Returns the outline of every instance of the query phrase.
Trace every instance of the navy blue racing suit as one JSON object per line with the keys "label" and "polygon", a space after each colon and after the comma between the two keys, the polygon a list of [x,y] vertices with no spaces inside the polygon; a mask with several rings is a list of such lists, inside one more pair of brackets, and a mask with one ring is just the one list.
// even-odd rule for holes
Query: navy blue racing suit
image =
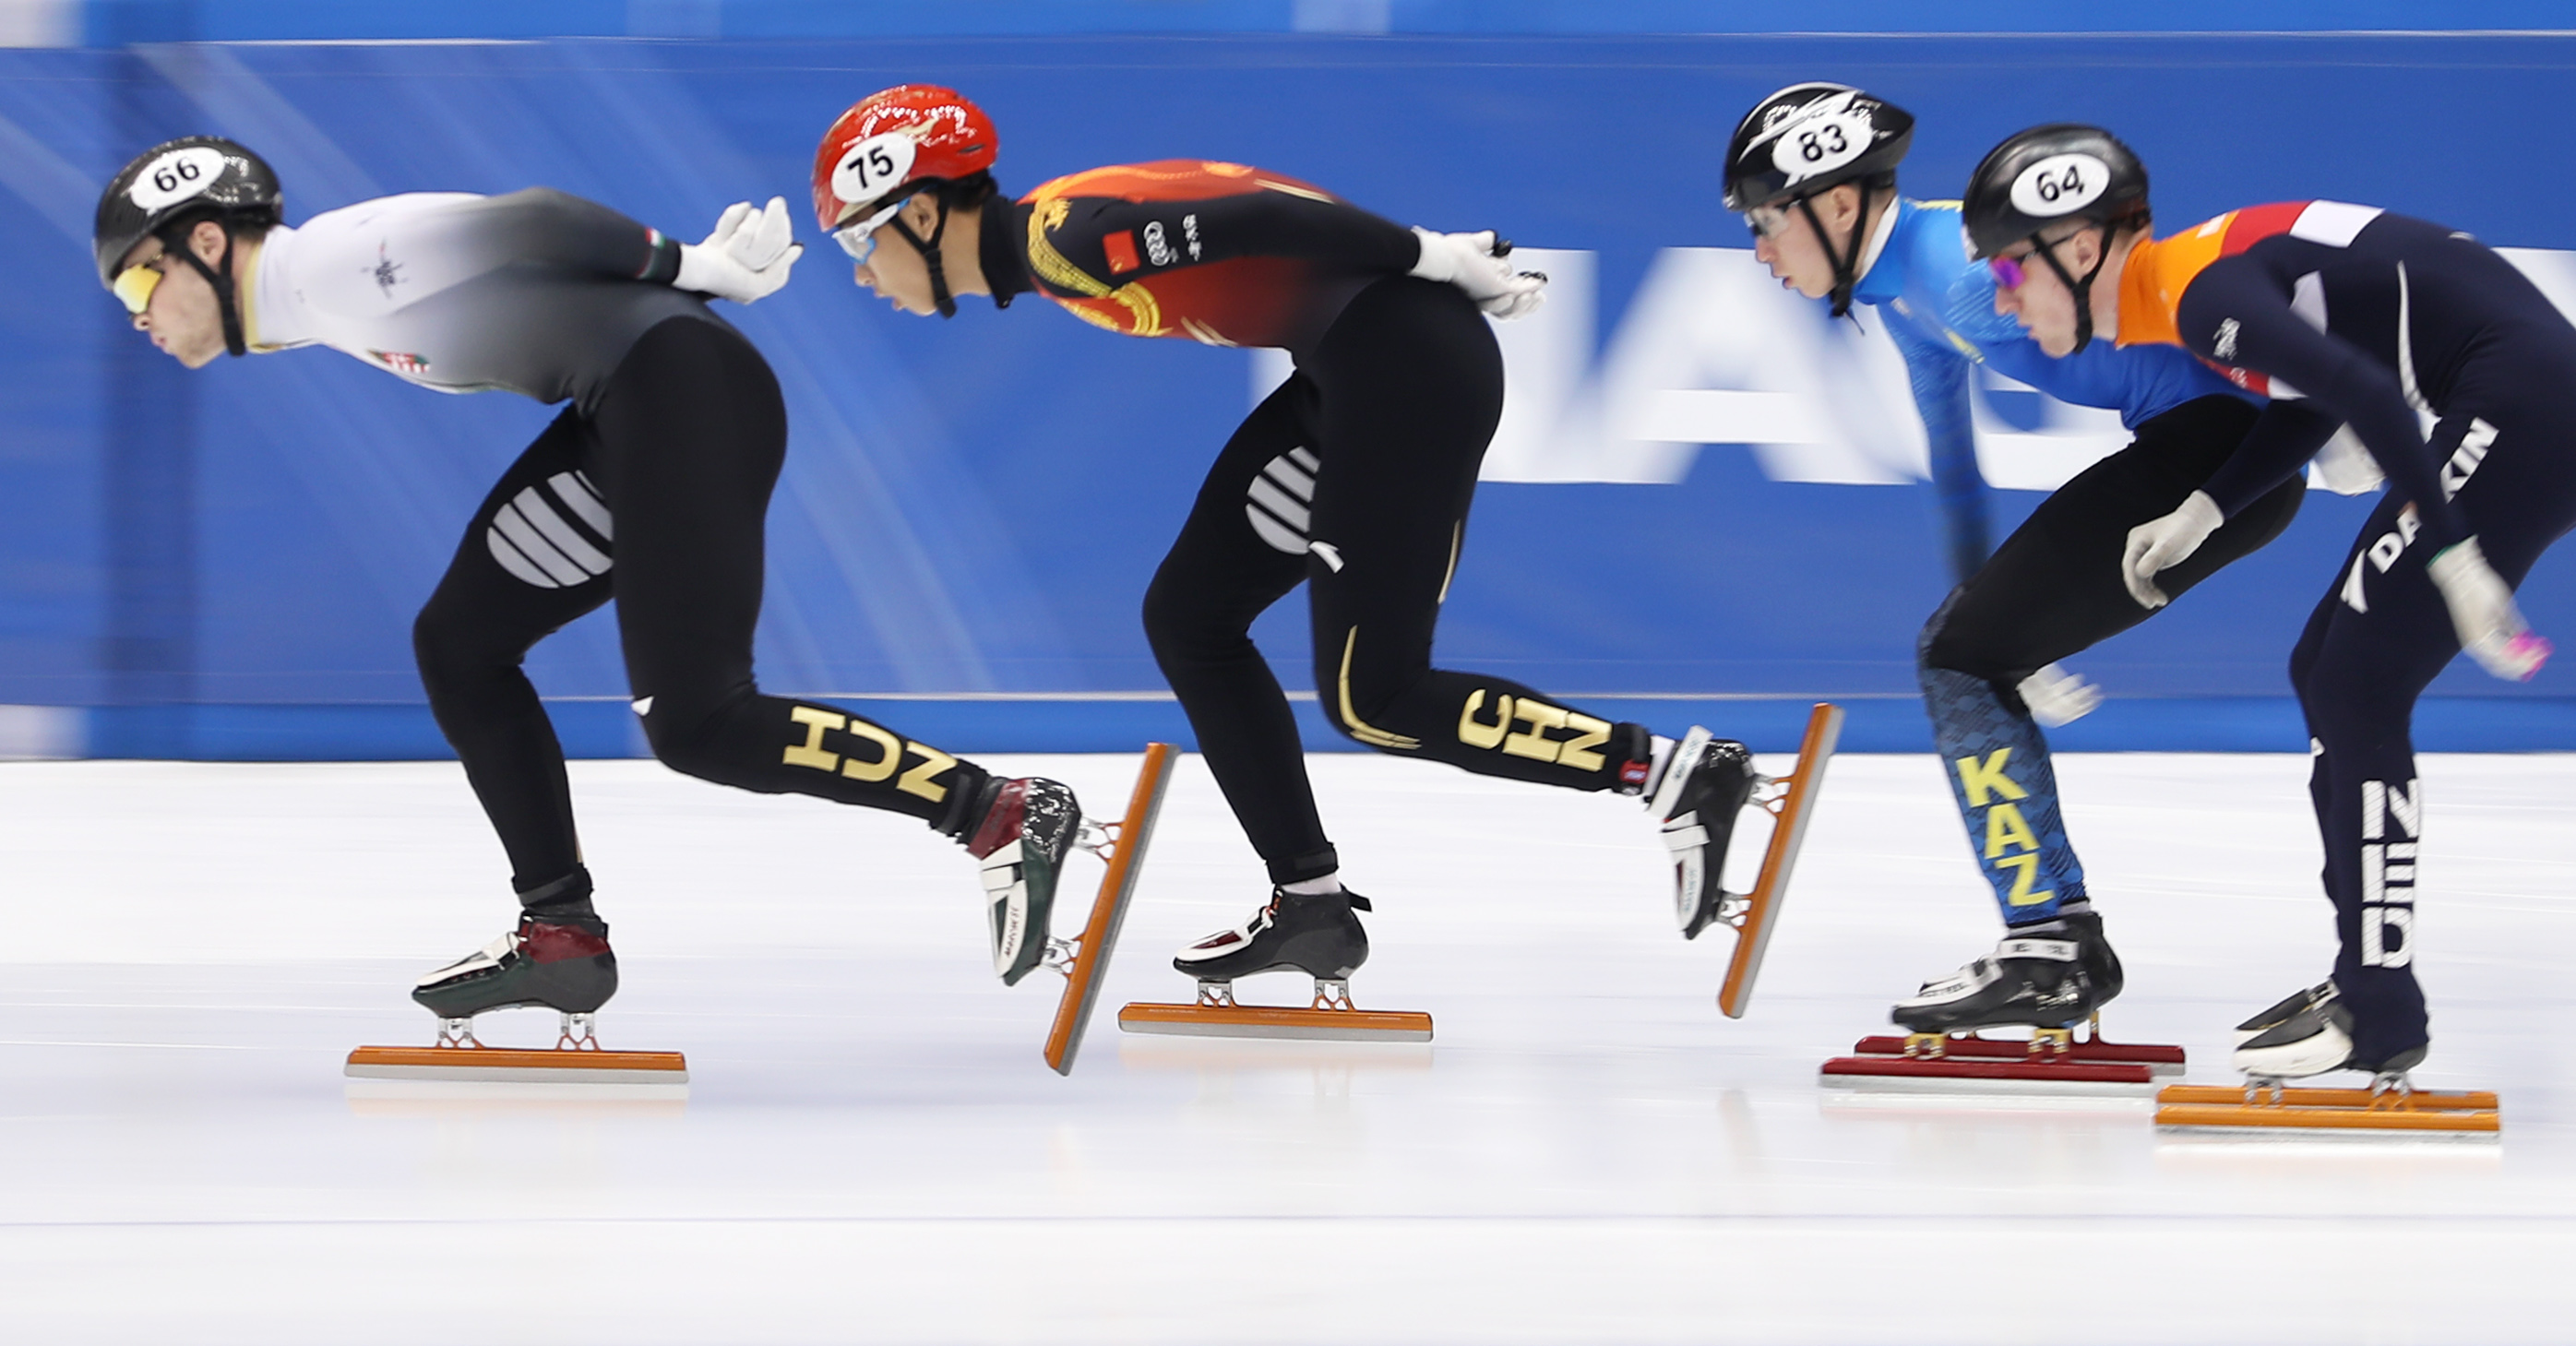
{"label": "navy blue racing suit", "polygon": [[[2391,485],[2299,637],[2289,668],[2312,738],[2311,794],[2325,850],[2324,885],[2335,907],[2340,946],[2332,979],[2355,1019],[2353,1064],[2378,1068],[2429,1042],[2427,1009],[2413,970],[2416,866],[2424,803],[2413,760],[2410,714],[2420,693],[2461,648],[2427,561],[2471,536],[2502,580],[2515,586],[2576,517],[2576,328],[2511,264],[2466,234],[2363,206],[2317,201],[2248,208],[2133,255],[2123,285],[2122,340],[2175,341],[2274,396],[2261,424],[2205,489],[2228,516],[2296,471],[2300,445],[2322,424],[2349,422]],[[2418,410],[2438,418],[2426,435]]]}

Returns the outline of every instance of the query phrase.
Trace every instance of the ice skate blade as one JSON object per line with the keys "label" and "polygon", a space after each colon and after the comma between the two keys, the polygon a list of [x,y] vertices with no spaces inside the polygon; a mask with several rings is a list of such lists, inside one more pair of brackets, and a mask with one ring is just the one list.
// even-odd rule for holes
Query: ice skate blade
{"label": "ice skate blade", "polygon": [[2143,1063],[2051,1063],[2022,1060],[1928,1059],[1875,1055],[1828,1059],[1820,1068],[1819,1085],[1828,1088],[1889,1092],[2012,1095],[2078,1095],[2147,1098],[2157,1086],[2151,1066]]}
{"label": "ice skate blade", "polygon": [[343,1072],[350,1079],[512,1083],[685,1086],[688,1079],[683,1053],[475,1047],[363,1047],[353,1050]]}
{"label": "ice skate blade", "polygon": [[1137,1002],[1123,1007],[1118,1017],[1121,1029],[1129,1033],[1219,1037],[1395,1042],[1431,1042],[1434,1022],[1428,1013],[1232,1005],[1223,1006]]}
{"label": "ice skate blade", "polygon": [[[2181,1046],[2105,1042],[2098,1039],[2074,1043],[2055,1059],[2070,1064],[2096,1065],[2123,1064],[2145,1065],[2154,1077],[2178,1079],[2187,1072],[2186,1052]],[[2007,1062],[2032,1061],[2027,1041],[1953,1036],[1944,1042],[1944,1059]],[[1904,1056],[1906,1038],[1896,1035],[1863,1037],[1853,1049],[1857,1057]]]}
{"label": "ice skate blade", "polygon": [[2171,1133],[2293,1134],[2308,1138],[2329,1134],[2382,1137],[2415,1136],[2438,1139],[2498,1139],[2501,1132],[2499,1098],[2493,1092],[2414,1091],[2402,1094],[2343,1088],[2284,1088],[2277,1091],[2257,1091],[2251,1102],[2244,1087],[2175,1085],[2160,1091],[2155,1119],[2160,1131]]}
{"label": "ice skate blade", "polygon": [[350,1114],[357,1117],[431,1119],[513,1117],[678,1117],[686,1115],[690,1093],[688,1084],[563,1083],[516,1081],[497,1082],[406,1078],[350,1078],[343,1083]]}
{"label": "ice skate blade", "polygon": [[1832,703],[1816,703],[1802,737],[1796,765],[1788,776],[1769,779],[1782,786],[1781,792],[1754,805],[1774,815],[1775,823],[1753,891],[1747,897],[1741,917],[1724,923],[1733,925],[1738,936],[1716,1002],[1728,1018],[1741,1018],[1747,1009],[1800,852],[1826,770],[1838,744],[1845,713]]}
{"label": "ice skate blade", "polygon": [[1061,969],[1067,978],[1043,1048],[1043,1059],[1060,1076],[1071,1072],[1099,998],[1104,970],[1114,951],[1167,790],[1175,748],[1167,743],[1148,743],[1125,815],[1114,834],[1108,834],[1105,872],[1083,931]]}

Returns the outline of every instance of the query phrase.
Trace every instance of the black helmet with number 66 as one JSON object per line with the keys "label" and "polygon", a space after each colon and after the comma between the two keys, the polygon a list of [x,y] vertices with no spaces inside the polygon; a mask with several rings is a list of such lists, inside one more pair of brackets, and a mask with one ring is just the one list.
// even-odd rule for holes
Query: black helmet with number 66
{"label": "black helmet with number 66", "polygon": [[94,251],[102,285],[112,285],[121,260],[138,243],[183,214],[200,212],[255,223],[276,223],[281,217],[282,191],[274,171],[255,152],[226,138],[195,136],[171,140],[144,152],[125,166],[107,186],[98,203],[94,227]]}
{"label": "black helmet with number 66", "polygon": [[[147,237],[162,236],[165,247],[204,277],[216,293],[227,350],[237,356],[247,352],[231,273],[233,228],[274,225],[282,220],[282,190],[273,169],[255,153],[233,140],[194,135],[165,142],[134,158],[112,179],[99,198],[94,223],[94,253],[100,280],[137,314],[142,313],[158,276],[138,269],[134,277],[121,276],[123,258]],[[212,218],[226,225],[225,251],[212,267],[175,239],[173,228]]]}
{"label": "black helmet with number 66", "polygon": [[[1724,206],[1747,215],[1795,202],[1833,267],[1832,311],[1837,318],[1847,312],[1858,273],[1872,195],[1882,191],[1893,197],[1895,171],[1909,148],[1915,119],[1899,107],[1848,85],[1816,82],[1790,86],[1765,97],[1742,119],[1731,140],[1724,169]],[[1845,240],[1830,239],[1809,198],[1845,183],[1858,184],[1860,212]],[[1753,219],[1758,234],[1773,226]]]}

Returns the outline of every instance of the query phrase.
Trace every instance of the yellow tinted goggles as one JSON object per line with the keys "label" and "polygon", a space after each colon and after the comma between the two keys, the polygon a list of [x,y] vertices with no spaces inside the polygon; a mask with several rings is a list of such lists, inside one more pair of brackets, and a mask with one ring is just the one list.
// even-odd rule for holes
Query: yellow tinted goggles
{"label": "yellow tinted goggles", "polygon": [[137,265],[126,269],[117,276],[110,287],[131,314],[139,315],[144,313],[151,297],[163,277],[163,272],[149,265]]}

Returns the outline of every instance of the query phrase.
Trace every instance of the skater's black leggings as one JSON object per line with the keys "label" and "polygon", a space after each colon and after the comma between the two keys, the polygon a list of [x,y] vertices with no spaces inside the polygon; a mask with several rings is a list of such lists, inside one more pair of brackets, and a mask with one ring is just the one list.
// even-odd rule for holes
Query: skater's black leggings
{"label": "skater's black leggings", "polygon": [[1432,667],[1433,627],[1459,557],[1480,462],[1499,418],[1504,385],[1499,351],[1486,321],[1454,286],[1394,277],[1372,285],[1352,300],[1294,375],[1244,421],[1218,458],[1145,599],[1144,624],[1160,665],[1189,717],[1207,762],[1275,882],[1293,882],[1331,872],[1338,863],[1317,814],[1294,721],[1280,685],[1247,632],[1255,617],[1303,581],[1309,583],[1316,687],[1327,716],[1347,736],[1382,751],[1449,763],[1474,772],[1591,791],[1641,783],[1647,740],[1643,727],[1586,715],[1507,680]]}
{"label": "skater's black leggings", "polygon": [[980,769],[836,709],[759,694],[751,657],[763,582],[765,513],[785,454],[786,418],[776,381],[756,349],[728,327],[682,317],[659,324],[639,340],[612,377],[592,415],[568,408],[529,446],[474,515],[450,567],[414,625],[415,652],[432,708],[503,843],[523,895],[577,872],[580,856],[561,747],[520,662],[535,642],[616,597],[622,648],[635,707],[657,758],[686,774],[763,793],[800,793],[903,812],[938,823],[984,780]]}
{"label": "skater's black leggings", "polygon": [[[1929,620],[1920,639],[1918,670],[1940,757],[1975,858],[1992,888],[2007,926],[2054,920],[2065,903],[2089,899],[2080,862],[2066,834],[2047,743],[2016,689],[2034,671],[2128,629],[2153,614],[2129,593],[2120,575],[2129,530],[2172,511],[2235,451],[2259,413],[2241,398],[2219,395],[2194,400],[2144,421],[2133,444],[2086,469],[2052,494]],[[2293,477],[2219,528],[2185,563],[2158,575],[2165,594],[2177,598],[2210,574],[2268,543],[2285,528],[2300,506],[2304,484]]]}
{"label": "skater's black leggings", "polygon": [[[2340,948],[2332,977],[2354,1017],[2354,1058],[2363,1065],[2380,1065],[2429,1038],[2424,998],[2413,974],[2415,874],[2425,803],[2415,774],[2410,715],[2420,693],[2460,650],[2447,607],[2425,569],[2433,548],[2416,526],[2412,507],[2391,494],[2374,510],[2297,643],[2289,668],[2312,738],[2311,794],[2325,848],[2324,885],[2334,905]],[[2429,437],[2434,457],[2487,561],[2506,583],[2517,587],[2541,554],[2576,522],[2576,341],[2568,341],[2518,378],[2459,379],[2470,386],[2517,391],[2487,398],[2476,412],[2452,408]]]}
{"label": "skater's black leggings", "polygon": [[[2139,425],[2134,443],[2085,469],[2045,499],[1944,608],[1924,634],[1923,663],[1997,683],[2006,694],[2032,672],[2129,629],[2153,614],[2130,595],[2120,575],[2130,529],[2172,512],[2233,453],[2259,414],[2254,406],[2235,396],[2213,395],[2182,404]],[[2186,562],[2158,574],[2157,585],[2171,599],[2276,538],[2296,515],[2305,484],[2293,478],[2223,524]]]}

